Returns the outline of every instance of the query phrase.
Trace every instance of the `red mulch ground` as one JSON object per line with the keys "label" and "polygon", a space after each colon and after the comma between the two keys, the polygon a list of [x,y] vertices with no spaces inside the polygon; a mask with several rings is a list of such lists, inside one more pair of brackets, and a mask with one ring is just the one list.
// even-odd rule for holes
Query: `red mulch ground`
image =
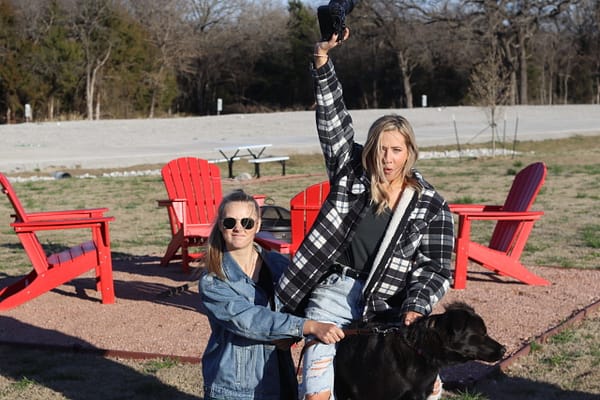
{"label": "red mulch ground", "polygon": [[[190,361],[198,361],[210,332],[206,318],[197,311],[198,295],[196,282],[192,281],[188,289],[170,297],[164,295],[167,290],[189,283],[193,277],[183,273],[178,264],[163,268],[158,265],[159,257],[146,257],[127,260],[114,260],[114,276],[117,301],[115,305],[101,305],[91,273],[83,276],[12,310],[2,312],[0,316],[0,342],[18,343],[90,350],[94,349],[109,350],[116,354],[140,357],[158,355],[181,357]],[[469,270],[469,277],[466,290],[450,290],[434,312],[441,312],[444,304],[458,300],[470,304],[486,321],[490,335],[505,344],[508,350],[507,358],[519,351],[530,341],[567,320],[575,314],[600,300],[600,271],[581,270],[549,267],[531,267],[532,271],[551,281],[553,285],[546,287],[526,286],[510,279],[498,277],[472,264]],[[475,380],[490,369],[488,365],[472,363],[444,371],[444,380],[459,382]],[[0,281],[0,286],[7,284],[6,279]]]}

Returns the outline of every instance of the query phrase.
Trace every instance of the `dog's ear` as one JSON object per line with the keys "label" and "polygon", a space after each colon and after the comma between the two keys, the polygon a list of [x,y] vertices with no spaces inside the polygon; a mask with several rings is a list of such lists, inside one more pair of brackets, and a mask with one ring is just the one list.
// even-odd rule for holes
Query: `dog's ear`
{"label": "dog's ear", "polygon": [[450,309],[444,313],[436,316],[433,325],[446,343],[452,342],[456,336],[460,336],[467,326],[470,315],[470,313],[460,309]]}
{"label": "dog's ear", "polygon": [[464,302],[456,301],[449,304],[444,307],[446,311],[455,310],[462,310],[475,314],[475,312],[474,308]]}

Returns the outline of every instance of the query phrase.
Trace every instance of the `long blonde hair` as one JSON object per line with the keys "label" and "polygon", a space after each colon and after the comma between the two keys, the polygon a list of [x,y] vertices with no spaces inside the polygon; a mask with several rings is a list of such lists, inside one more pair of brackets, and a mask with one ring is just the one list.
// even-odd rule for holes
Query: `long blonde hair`
{"label": "long blonde hair", "polygon": [[236,190],[223,198],[219,206],[216,218],[208,239],[207,260],[206,264],[208,271],[213,273],[222,279],[226,279],[222,266],[223,257],[226,247],[220,227],[224,216],[224,211],[227,205],[233,202],[242,202],[251,203],[255,210],[257,217],[256,223],[259,223],[260,217],[260,207],[254,198],[242,190]]}
{"label": "long blonde hair", "polygon": [[413,168],[418,158],[418,150],[413,129],[407,119],[399,115],[392,114],[379,117],[370,127],[365,145],[362,154],[362,165],[370,176],[372,201],[377,207],[377,214],[382,213],[387,208],[393,208],[385,190],[385,184],[388,183],[383,171],[382,158],[380,154],[380,144],[382,133],[388,131],[398,131],[404,138],[406,143],[408,154],[407,160],[401,172],[404,184],[413,187],[419,191],[421,187],[413,173]]}

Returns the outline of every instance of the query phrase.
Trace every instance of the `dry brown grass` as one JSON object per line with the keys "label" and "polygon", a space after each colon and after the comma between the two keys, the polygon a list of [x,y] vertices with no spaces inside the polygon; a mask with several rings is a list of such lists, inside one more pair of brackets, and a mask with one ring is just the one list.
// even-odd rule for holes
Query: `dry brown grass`
{"label": "dry brown grass", "polygon": [[[532,161],[545,161],[549,171],[546,183],[534,206],[538,210],[543,210],[545,215],[535,227],[523,257],[524,264],[596,269],[600,268],[600,211],[597,205],[600,198],[600,149],[598,137],[574,137],[569,139],[519,143],[516,149],[521,153],[514,158],[501,156],[476,159],[441,159],[419,161],[418,169],[451,202],[502,203],[515,173]],[[197,398],[201,396],[199,366],[155,361],[149,362],[116,360],[86,355],[24,350],[0,346],[0,398],[47,399],[140,398]],[[113,257],[117,259],[145,255],[160,256],[169,239],[166,212],[156,206],[156,199],[164,198],[164,189],[160,176],[123,178],[71,179],[14,183],[15,189],[28,211],[107,206],[116,220],[111,226]],[[241,188],[251,193],[266,193],[275,204],[286,206],[290,197],[308,185],[325,179],[321,156],[292,156],[288,165],[286,178],[278,177],[280,166],[266,164],[262,172],[264,178],[260,180],[236,181],[224,180],[224,191]],[[10,225],[12,211],[7,202],[1,201],[0,209],[0,285],[3,277],[18,275],[28,271],[31,267]],[[598,364],[599,342],[597,333],[600,323],[596,317],[588,330],[577,330],[578,339],[568,344],[581,347],[568,352],[584,352],[590,350],[595,356],[590,367],[583,367],[579,374],[599,382]],[[530,372],[518,368],[508,382],[498,384],[512,386],[537,380],[539,372],[548,365],[533,356],[522,364],[531,363]],[[549,385],[561,392],[572,389],[574,378],[567,374],[553,372],[548,378]],[[74,237],[44,234],[40,238],[45,245],[58,247],[70,244]],[[486,239],[489,226],[482,225],[477,228],[476,237]],[[460,398],[497,398],[530,399],[527,395],[520,397],[513,393],[507,397],[469,397],[463,394]],[[240,163],[235,173],[252,172]],[[102,171],[69,171],[74,176],[85,172],[98,173]],[[588,393],[600,394],[597,383]],[[567,358],[569,365],[580,362],[574,358]],[[134,169],[153,169],[161,166],[145,166]],[[559,351],[565,351],[564,343],[557,343]],[[585,397],[554,397],[564,399]],[[559,362],[559,369],[567,364]],[[224,177],[226,166],[222,165]]]}

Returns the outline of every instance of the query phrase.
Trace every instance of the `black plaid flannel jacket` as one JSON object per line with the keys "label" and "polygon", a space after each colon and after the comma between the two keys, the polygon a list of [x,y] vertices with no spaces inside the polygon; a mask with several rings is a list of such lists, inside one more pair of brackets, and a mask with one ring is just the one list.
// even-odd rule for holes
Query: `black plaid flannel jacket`
{"label": "black plaid flannel jacket", "polygon": [[[352,238],[357,225],[370,201],[370,183],[361,164],[362,145],[354,143],[354,132],[351,118],[344,104],[341,85],[336,76],[332,62],[328,61],[326,65],[313,72],[317,105],[316,117],[319,136],[326,163],[331,189],[314,224],[296,253],[290,267],[281,278],[276,291],[287,311],[300,312],[300,306]],[[395,311],[399,313],[415,311],[427,316],[449,288],[451,276],[451,258],[454,242],[452,216],[445,201],[421,176],[418,172],[414,171],[424,189],[414,195],[405,214],[397,224],[389,224],[394,235],[386,244],[385,235],[380,250],[380,262],[372,268],[363,293],[366,304],[364,316],[367,320],[375,313]]]}

